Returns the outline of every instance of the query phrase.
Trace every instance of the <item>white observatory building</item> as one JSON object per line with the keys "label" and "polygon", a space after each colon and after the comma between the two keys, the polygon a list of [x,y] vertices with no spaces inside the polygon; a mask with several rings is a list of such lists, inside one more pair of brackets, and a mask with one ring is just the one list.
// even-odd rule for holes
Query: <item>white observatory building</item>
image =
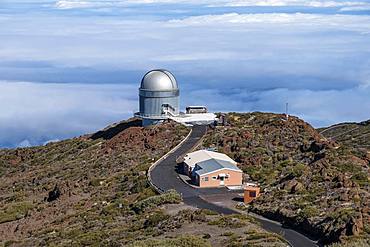
{"label": "white observatory building", "polygon": [[147,72],[142,79],[141,84],[139,90],[139,113],[143,120],[143,125],[149,125],[162,120],[166,119],[170,116],[175,116],[179,115],[179,90],[176,79],[169,71],[163,70],[152,70]]}
{"label": "white observatory building", "polygon": [[135,114],[143,120],[143,126],[155,124],[167,119],[171,119],[186,125],[203,124],[210,124],[217,120],[216,115],[212,113],[207,113],[207,108],[204,106],[192,106],[186,107],[186,114],[179,111],[179,89],[178,84],[173,74],[166,70],[160,69],[156,69],[150,71],[145,74],[141,81],[141,84],[139,90],[139,112]]}

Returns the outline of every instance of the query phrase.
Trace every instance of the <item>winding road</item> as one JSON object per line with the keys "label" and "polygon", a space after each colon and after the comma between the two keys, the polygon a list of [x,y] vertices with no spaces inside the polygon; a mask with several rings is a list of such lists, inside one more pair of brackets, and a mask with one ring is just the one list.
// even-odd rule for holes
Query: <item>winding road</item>
{"label": "winding road", "polygon": [[[228,190],[225,188],[204,188],[200,189],[192,187],[187,184],[182,180],[180,178],[176,170],[176,158],[188,152],[194,147],[205,134],[207,130],[207,126],[194,126],[189,136],[176,148],[171,152],[165,156],[149,170],[149,178],[151,183],[161,192],[173,189],[182,194],[184,203],[199,208],[209,209],[222,214],[229,214],[240,213],[232,209],[213,204],[202,199],[201,196],[223,194],[227,194]],[[317,246],[314,242],[305,236],[291,229],[283,227],[282,225],[278,223],[259,216],[254,217],[260,222],[262,227],[267,230],[273,232],[283,235],[286,240],[293,246],[306,247]]]}

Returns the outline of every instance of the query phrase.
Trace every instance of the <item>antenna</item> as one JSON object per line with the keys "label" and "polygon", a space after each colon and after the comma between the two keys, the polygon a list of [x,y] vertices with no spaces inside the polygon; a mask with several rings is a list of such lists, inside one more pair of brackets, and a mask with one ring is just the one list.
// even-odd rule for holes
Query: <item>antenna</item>
{"label": "antenna", "polygon": [[289,112],[288,111],[289,107],[289,103],[287,101],[286,106],[286,119],[288,122],[289,118]]}

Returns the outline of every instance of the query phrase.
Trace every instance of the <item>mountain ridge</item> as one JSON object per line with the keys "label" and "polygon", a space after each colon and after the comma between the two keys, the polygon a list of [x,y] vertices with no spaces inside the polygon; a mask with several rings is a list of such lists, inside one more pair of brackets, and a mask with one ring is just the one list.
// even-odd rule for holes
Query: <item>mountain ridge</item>
{"label": "mountain ridge", "polygon": [[[182,140],[188,133],[188,129],[173,122],[142,128],[138,119],[131,119],[110,126],[95,133],[38,147],[13,149],[9,150],[0,149],[0,175],[3,181],[0,187],[0,207],[3,212],[0,216],[0,241],[17,246],[59,243],[61,245],[95,243],[108,239],[118,245],[134,241],[146,240],[179,236],[189,232],[181,229],[191,223],[195,229],[206,229],[217,219],[218,224],[227,224],[225,230],[211,228],[221,236],[213,235],[205,239],[198,235],[192,241],[200,246],[207,244],[208,240],[215,246],[231,243],[254,243],[250,238],[257,232],[261,242],[271,240],[274,246],[284,244],[280,238],[261,229],[249,218],[212,216],[202,211],[202,220],[192,222],[194,211],[179,212],[173,216],[168,215],[167,205],[174,199],[159,199],[147,182],[146,174],[150,165]],[[233,157],[245,173],[245,181],[259,182],[265,192],[260,198],[244,209],[269,217],[314,236],[324,244],[336,242],[349,243],[359,240],[369,241],[369,196],[368,173],[369,159],[359,155],[356,149],[325,137],[307,123],[292,115],[287,122],[284,114],[254,113],[226,113],[228,125],[210,129],[204,138],[201,148],[214,148]],[[154,212],[145,211],[137,213],[134,209],[148,199]],[[247,235],[240,234],[238,227],[249,227]],[[237,228],[233,228],[233,221],[239,222]],[[155,204],[164,200],[164,206]],[[167,224],[171,225],[171,229],[163,228]]]}

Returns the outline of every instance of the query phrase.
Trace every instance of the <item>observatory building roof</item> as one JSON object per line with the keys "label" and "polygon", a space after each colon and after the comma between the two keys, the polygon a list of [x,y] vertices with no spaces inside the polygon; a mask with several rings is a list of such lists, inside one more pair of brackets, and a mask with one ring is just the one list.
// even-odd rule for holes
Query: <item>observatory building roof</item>
{"label": "observatory building roof", "polygon": [[178,86],[175,78],[169,71],[163,70],[152,70],[150,71],[144,75],[143,80],[142,78],[140,89],[154,91],[167,91],[178,90]]}

